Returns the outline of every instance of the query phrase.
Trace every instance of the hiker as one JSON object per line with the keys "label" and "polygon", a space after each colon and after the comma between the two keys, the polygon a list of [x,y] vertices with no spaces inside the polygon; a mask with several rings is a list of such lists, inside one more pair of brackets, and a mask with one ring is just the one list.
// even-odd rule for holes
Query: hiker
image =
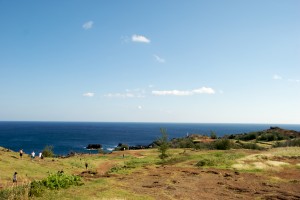
{"label": "hiker", "polygon": [[31,154],[32,161],[35,157],[35,153],[34,150]]}
{"label": "hiker", "polygon": [[85,164],[86,169],[87,171],[88,165],[87,161]]}
{"label": "hiker", "polygon": [[43,156],[41,151],[39,154],[39,158],[42,159],[42,155]]}
{"label": "hiker", "polygon": [[15,172],[13,176],[13,183],[17,183],[17,172]]}
{"label": "hiker", "polygon": [[20,152],[20,157],[22,160],[23,153],[24,153],[22,148],[21,150],[20,148],[19,154]]}

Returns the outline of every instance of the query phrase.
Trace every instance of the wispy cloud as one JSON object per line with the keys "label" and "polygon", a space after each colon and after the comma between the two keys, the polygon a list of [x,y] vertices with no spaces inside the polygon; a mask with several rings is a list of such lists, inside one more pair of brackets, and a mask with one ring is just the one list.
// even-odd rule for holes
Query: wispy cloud
{"label": "wispy cloud", "polygon": [[89,97],[94,97],[95,93],[89,92],[82,94],[82,96]]}
{"label": "wispy cloud", "polygon": [[87,30],[92,28],[94,23],[93,21],[89,21],[85,23],[82,25],[83,30],[84,29]]}
{"label": "wispy cloud", "polygon": [[300,80],[296,79],[288,79],[289,82],[298,83],[300,83]]}
{"label": "wispy cloud", "polygon": [[156,61],[160,63],[165,63],[165,59],[162,58],[157,55],[153,54],[155,55],[153,55]]}
{"label": "wispy cloud", "polygon": [[202,87],[197,89],[191,90],[160,90],[152,91],[153,96],[154,95],[161,96],[173,95],[174,96],[189,96],[199,94],[215,94],[215,92],[212,88],[206,87]]}
{"label": "wispy cloud", "polygon": [[134,90],[127,89],[126,92],[120,93],[109,93],[104,95],[104,97],[113,98],[145,98],[145,91],[140,89],[132,89]]}
{"label": "wispy cloud", "polygon": [[273,79],[276,80],[280,80],[284,79],[280,76],[276,74],[274,76],[273,74]]}
{"label": "wispy cloud", "polygon": [[148,43],[150,43],[150,39],[149,39],[146,37],[142,35],[137,35],[136,34],[132,35],[132,38],[131,38],[133,42]]}

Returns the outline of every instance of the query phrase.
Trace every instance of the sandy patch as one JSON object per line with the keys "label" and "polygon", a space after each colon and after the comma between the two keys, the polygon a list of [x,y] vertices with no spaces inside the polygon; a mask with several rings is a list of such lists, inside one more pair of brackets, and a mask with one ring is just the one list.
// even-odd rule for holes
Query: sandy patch
{"label": "sandy patch", "polygon": [[266,161],[266,164],[270,166],[277,167],[288,165],[289,165],[289,163],[278,161],[274,161],[268,160],[270,161]]}

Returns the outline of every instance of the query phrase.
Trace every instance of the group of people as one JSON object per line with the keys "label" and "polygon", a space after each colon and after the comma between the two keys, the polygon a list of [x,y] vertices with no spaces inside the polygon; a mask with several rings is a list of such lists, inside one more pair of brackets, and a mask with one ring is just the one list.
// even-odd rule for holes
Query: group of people
{"label": "group of people", "polygon": [[[19,152],[20,158],[22,159],[24,152],[22,148]],[[35,157],[35,153],[33,150],[31,154],[31,159],[34,159]],[[40,159],[43,159],[44,157],[41,151],[38,156]]]}

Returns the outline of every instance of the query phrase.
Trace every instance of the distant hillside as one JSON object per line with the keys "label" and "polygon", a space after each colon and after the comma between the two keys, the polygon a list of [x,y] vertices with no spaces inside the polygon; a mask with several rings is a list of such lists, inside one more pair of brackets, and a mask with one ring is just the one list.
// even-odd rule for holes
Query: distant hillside
{"label": "distant hillside", "polygon": [[261,141],[265,141],[284,140],[289,139],[300,138],[300,132],[299,132],[292,130],[283,129],[278,127],[270,127],[269,129],[261,131],[247,133],[230,135],[224,137],[231,139],[244,140],[246,141],[255,139]]}

